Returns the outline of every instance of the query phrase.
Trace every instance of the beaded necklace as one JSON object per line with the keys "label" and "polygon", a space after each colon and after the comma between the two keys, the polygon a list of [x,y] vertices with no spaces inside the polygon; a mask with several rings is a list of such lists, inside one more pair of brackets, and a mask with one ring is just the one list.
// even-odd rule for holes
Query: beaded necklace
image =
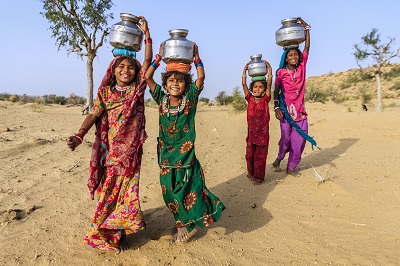
{"label": "beaded necklace", "polygon": [[[293,77],[292,75],[287,67],[286,68],[286,69],[289,74],[291,78],[292,82],[294,82],[294,86],[296,89],[296,75],[297,69],[295,68],[293,72],[294,72]],[[296,90],[296,94],[299,95],[299,93],[297,89]]]}
{"label": "beaded necklace", "polygon": [[115,85],[114,88],[115,91],[123,95],[127,93],[125,92],[133,86],[134,85],[123,86],[125,87],[120,87],[117,85]]}
{"label": "beaded necklace", "polygon": [[[164,98],[162,104],[162,106],[163,112],[167,114],[167,117],[170,124],[172,124],[174,130],[176,129],[176,124],[179,117],[179,115],[184,109],[186,105],[186,98],[184,95],[180,100],[179,98],[179,103],[177,108],[170,109],[170,96],[168,93]],[[171,122],[170,115],[172,115],[176,117],[174,122],[172,123]]]}
{"label": "beaded necklace", "polygon": [[291,79],[295,84],[296,82],[296,70],[297,72],[296,67],[293,72],[295,73],[292,75],[287,67],[286,68],[286,69],[291,78]]}

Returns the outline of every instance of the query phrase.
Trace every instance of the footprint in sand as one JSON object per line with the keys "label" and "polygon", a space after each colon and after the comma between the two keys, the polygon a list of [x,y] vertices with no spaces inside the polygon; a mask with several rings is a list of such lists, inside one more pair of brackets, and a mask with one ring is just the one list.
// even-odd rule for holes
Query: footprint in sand
{"label": "footprint in sand", "polygon": [[10,222],[14,220],[21,220],[25,218],[31,213],[35,210],[37,209],[34,205],[27,210],[17,209],[12,209],[5,211],[0,212],[0,223],[5,223]]}

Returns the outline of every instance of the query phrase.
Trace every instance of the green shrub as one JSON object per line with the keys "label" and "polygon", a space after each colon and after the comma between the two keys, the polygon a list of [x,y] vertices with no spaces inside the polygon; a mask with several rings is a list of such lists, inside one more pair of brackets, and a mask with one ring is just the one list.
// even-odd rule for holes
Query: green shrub
{"label": "green shrub", "polygon": [[237,112],[242,112],[246,110],[247,108],[247,103],[245,99],[244,100],[244,96],[237,86],[233,92],[232,97],[232,101],[231,101],[233,109]]}
{"label": "green shrub", "polygon": [[8,100],[12,102],[17,102],[19,99],[20,98],[16,95],[12,95],[8,97],[10,98]]}
{"label": "green shrub", "polygon": [[367,81],[375,77],[373,74],[365,72],[361,72],[359,75],[361,81]]}
{"label": "green shrub", "polygon": [[44,98],[40,97],[39,97],[37,98],[36,98],[34,102],[37,104],[39,104],[44,105],[45,103]]}
{"label": "green shrub", "polygon": [[85,98],[78,96],[73,93],[72,94],[71,93],[67,99],[66,97],[66,103],[70,105],[80,105],[85,104],[86,100]]}
{"label": "green shrub", "polygon": [[233,101],[232,96],[228,96],[225,91],[220,91],[222,92],[219,92],[217,96],[216,95],[215,99],[218,103],[220,105],[227,105]]}
{"label": "green shrub", "polygon": [[365,88],[364,88],[360,89],[360,90],[362,102],[364,104],[370,102],[372,98],[372,95],[371,94],[367,92]]}
{"label": "green shrub", "polygon": [[328,97],[327,96],[326,92],[322,90],[319,90],[313,86],[311,86],[306,92],[305,97],[305,101],[312,102],[319,102],[324,103],[326,102]]}
{"label": "green shrub", "polygon": [[201,97],[199,100],[199,102],[206,103],[204,104],[209,104],[210,100],[209,98]]}
{"label": "green shrub", "polygon": [[399,77],[400,75],[400,66],[395,66],[397,67],[393,67],[386,75],[386,77],[390,78],[388,79]]}
{"label": "green shrub", "polygon": [[157,105],[157,103],[151,98],[147,98],[144,103],[146,107],[156,107]]}
{"label": "green shrub", "polygon": [[10,96],[11,96],[11,94],[5,93],[1,93],[0,96],[0,100],[7,101],[8,101]]}
{"label": "green shrub", "polygon": [[340,89],[344,89],[348,88],[352,86],[361,80],[359,78],[356,74],[349,74],[343,82],[339,86]]}
{"label": "green shrub", "polygon": [[44,105],[40,104],[32,104],[30,107],[30,109],[34,112],[42,113],[44,109]]}
{"label": "green shrub", "polygon": [[343,94],[335,94],[335,95],[331,97],[331,100],[336,103],[338,104],[343,102],[349,100],[349,97]]}
{"label": "green shrub", "polygon": [[389,90],[393,90],[396,91],[400,90],[400,82],[396,82],[393,86],[389,88]]}

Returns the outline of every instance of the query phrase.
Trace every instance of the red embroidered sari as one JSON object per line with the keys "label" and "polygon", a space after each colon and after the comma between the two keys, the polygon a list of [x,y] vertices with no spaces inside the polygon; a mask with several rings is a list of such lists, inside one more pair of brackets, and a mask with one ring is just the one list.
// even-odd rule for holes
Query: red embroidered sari
{"label": "red embroidered sari", "polygon": [[142,145],[147,137],[145,130],[144,101],[144,95],[146,84],[143,78],[145,70],[141,70],[138,81],[123,94],[106,85],[110,79],[112,67],[118,57],[111,62],[99,89],[92,113],[99,116],[96,122],[96,132],[90,164],[90,174],[88,185],[92,199],[94,198],[94,192],[97,191],[98,201],[92,224],[85,237],[83,243],[90,247],[109,250],[118,249],[121,236],[129,233],[133,233],[145,228],[145,224],[139,201],[139,186],[140,168],[142,153]]}

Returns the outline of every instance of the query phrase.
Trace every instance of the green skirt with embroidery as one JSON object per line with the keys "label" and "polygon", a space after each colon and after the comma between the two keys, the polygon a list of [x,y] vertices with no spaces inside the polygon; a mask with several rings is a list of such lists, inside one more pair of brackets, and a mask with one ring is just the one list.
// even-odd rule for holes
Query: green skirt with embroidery
{"label": "green skirt with embroidery", "polygon": [[164,201],[167,206],[174,216],[177,228],[186,227],[189,232],[193,230],[195,226],[204,227],[220,219],[222,212],[225,208],[221,200],[209,191],[205,184],[205,180],[203,171],[199,161],[195,158],[192,166],[188,168],[166,168],[162,167],[160,170],[160,182]]}

